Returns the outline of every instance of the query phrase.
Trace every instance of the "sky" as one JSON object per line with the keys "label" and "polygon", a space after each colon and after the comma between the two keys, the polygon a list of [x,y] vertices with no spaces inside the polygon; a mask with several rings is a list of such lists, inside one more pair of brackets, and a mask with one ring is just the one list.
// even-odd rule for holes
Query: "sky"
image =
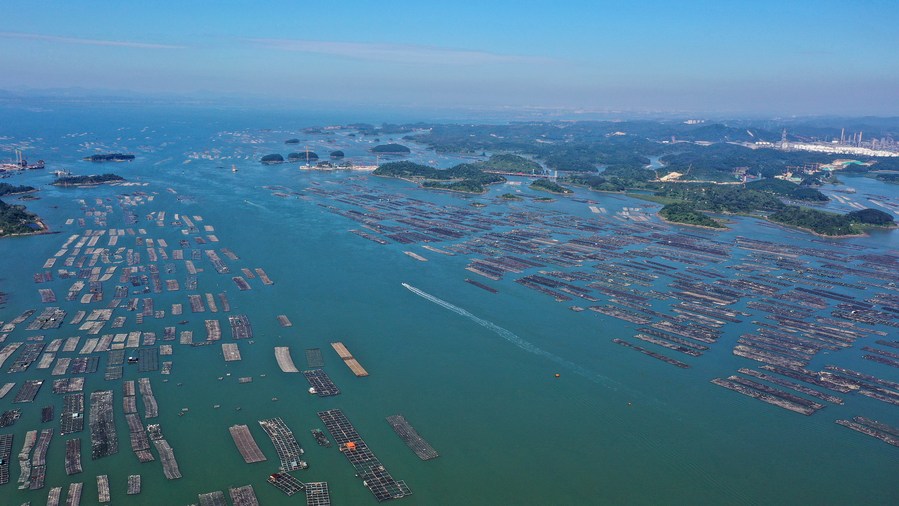
{"label": "sky", "polygon": [[896,0],[682,1],[466,1],[445,2],[264,0],[260,1],[3,0],[0,34],[0,89],[17,91],[56,88],[258,98],[301,103],[370,104],[412,107],[555,108],[578,111],[688,112],[799,115],[815,114],[899,115],[899,4]]}

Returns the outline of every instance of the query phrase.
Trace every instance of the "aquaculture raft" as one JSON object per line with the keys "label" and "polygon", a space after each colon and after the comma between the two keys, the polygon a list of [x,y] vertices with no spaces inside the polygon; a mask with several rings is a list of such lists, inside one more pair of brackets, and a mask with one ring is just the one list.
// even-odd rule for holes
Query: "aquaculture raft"
{"label": "aquaculture raft", "polygon": [[387,421],[393,429],[406,445],[411,449],[423,460],[429,460],[439,456],[437,452],[417,432],[402,415],[394,415],[386,418]]}
{"label": "aquaculture raft", "polygon": [[312,388],[314,388],[317,395],[321,397],[334,396],[340,394],[340,390],[333,382],[324,370],[321,369],[305,370],[303,373]]}
{"label": "aquaculture raft", "polygon": [[363,480],[363,484],[370,490],[379,502],[384,500],[397,499],[411,494],[409,487],[401,480],[395,480],[372,452],[353,426],[339,408],[317,413],[326,428],[338,444],[340,450],[355,469],[358,477]]}
{"label": "aquaculture raft", "polygon": [[254,463],[267,460],[255,441],[247,425],[234,425],[229,428],[230,433],[238,449],[246,463]]}
{"label": "aquaculture raft", "polygon": [[330,344],[354,374],[358,377],[368,376],[367,372],[351,354],[342,342],[335,342]]}

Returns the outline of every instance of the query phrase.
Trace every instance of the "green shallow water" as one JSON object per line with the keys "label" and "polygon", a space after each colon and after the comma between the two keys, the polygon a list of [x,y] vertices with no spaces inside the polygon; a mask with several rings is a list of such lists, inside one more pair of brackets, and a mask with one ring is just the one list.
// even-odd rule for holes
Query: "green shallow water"
{"label": "green shallow water", "polygon": [[[495,195],[528,188],[504,185],[479,198],[422,191],[405,182],[352,174],[302,172],[292,165],[265,167],[253,162],[261,153],[290,151],[281,143],[298,124],[247,115],[215,113],[209,121],[194,123],[181,116],[146,115],[130,119],[112,112],[84,127],[65,110],[46,128],[26,113],[18,129],[6,125],[1,134],[30,141],[48,162],[84,174],[97,169],[77,160],[90,149],[63,134],[87,131],[90,142],[139,154],[135,163],[101,166],[147,186],[64,189],[41,186],[40,200],[27,204],[60,234],[0,241],[0,291],[10,294],[0,319],[7,322],[26,309],[42,307],[31,277],[69,236],[98,226],[65,225],[65,219],[83,217],[76,200],[109,199],[115,210],[105,228],[146,228],[148,237],[165,239],[172,251],[183,236],[177,227],[158,227],[144,216],[153,211],[201,216],[221,242],[200,247],[231,248],[241,259],[227,262],[236,276],[241,267],[264,268],[275,284],[269,287],[251,279],[252,290],[240,293],[228,275],[217,274],[204,256],[198,293],[228,292],[233,314],[248,314],[254,328],[255,342],[239,341],[242,362],[224,363],[219,345],[193,348],[174,343],[172,375],[141,374],[126,365],[125,380],[150,376],[161,414],[157,421],[175,451],[184,478],[166,481],[158,461],[139,465],[128,445],[120,382],[103,381],[104,357],[98,373],[87,375],[85,391],[113,389],[120,453],[95,461],[83,457],[84,474],[69,477],[63,472],[64,439],[80,436],[88,449],[89,432],[54,438],[48,453],[47,489],[17,491],[18,464],[11,466],[11,483],[0,487],[2,504],[45,503],[48,488],[84,481],[83,505],[95,503],[95,475],[109,474],[114,504],[189,504],[201,493],[252,483],[261,504],[299,504],[264,482],[277,467],[276,453],[256,420],[280,416],[304,446],[310,470],[295,473],[302,481],[328,481],[333,504],[373,504],[375,500],[337,449],[316,446],[308,429],[322,427],[315,412],[340,407],[393,476],[406,481],[414,493],[401,504],[858,504],[890,504],[899,500],[894,477],[899,461],[897,449],[833,424],[833,420],[860,414],[899,425],[897,409],[857,395],[808,418],[714,387],[709,380],[755,364],[730,354],[732,344],[751,324],[729,326],[720,343],[684,371],[611,343],[613,337],[631,337],[636,326],[591,312],[578,313],[505,277],[494,295],[465,283],[467,256],[443,256],[412,245],[380,245],[346,232],[359,226],[316,205],[329,202],[304,190],[314,184],[327,188],[357,183],[379,190],[466,209],[472,200],[490,203],[483,213],[520,205],[589,217],[587,205],[563,199],[551,204],[495,203]],[[184,264],[172,260],[183,290],[153,295],[157,309],[166,309],[167,318],[136,325],[130,313],[125,327],[106,332],[154,331],[160,344],[164,327],[185,319],[197,342],[205,337],[203,319],[221,319],[224,342],[231,342],[225,313],[191,314],[183,288]],[[343,393],[330,399],[310,396],[303,375],[281,373],[274,359],[274,346],[290,346],[297,367],[305,368],[304,348],[322,348],[326,370]],[[19,423],[0,432],[15,434],[14,459],[26,430],[59,426],[40,423],[40,407],[52,403],[60,415],[62,396],[53,395],[48,381],[33,404],[11,404],[16,388],[0,402],[1,409],[23,408]],[[740,235],[807,246],[810,237],[738,218],[729,231],[713,236],[724,241]],[[396,436],[383,418],[402,413],[441,456],[422,463]],[[247,424],[269,461],[245,465],[226,430],[236,423]],[[512,334],[560,360],[527,351],[493,329],[405,290],[404,281]],[[135,208],[140,224],[126,225],[114,196],[137,191],[154,195],[154,201]],[[348,137],[335,141],[312,134],[306,137],[320,155],[334,145],[363,160],[365,146]],[[898,380],[894,370],[861,360],[856,349],[839,352],[839,364]],[[371,375],[356,379],[328,345],[342,340]],[[622,196],[577,192],[613,212],[648,205]],[[878,252],[897,251],[897,233],[850,240]],[[216,148],[251,159],[195,160],[184,165],[187,154]],[[68,320],[85,305],[63,300],[71,279],[51,282]],[[50,377],[50,369],[6,375],[7,361],[1,382]],[[123,495],[128,474],[143,475],[141,496]],[[261,142],[253,145],[216,134],[234,129],[248,131]],[[264,185],[281,185],[306,195],[301,198],[276,198]],[[80,334],[69,324],[43,333],[46,341]],[[28,173],[12,182],[44,185],[52,179],[47,173]],[[38,334],[20,325],[6,342]],[[186,305],[183,317],[167,314],[174,302]],[[416,149],[419,159],[454,162]],[[295,326],[280,328],[277,314],[287,314]],[[430,259],[419,263],[402,252],[413,250]],[[118,276],[104,284],[109,301]],[[125,236],[118,246],[134,247],[133,238]],[[253,383],[237,384],[240,376],[253,376]],[[814,368],[837,359],[820,357]],[[305,126],[328,121],[309,117]]]}

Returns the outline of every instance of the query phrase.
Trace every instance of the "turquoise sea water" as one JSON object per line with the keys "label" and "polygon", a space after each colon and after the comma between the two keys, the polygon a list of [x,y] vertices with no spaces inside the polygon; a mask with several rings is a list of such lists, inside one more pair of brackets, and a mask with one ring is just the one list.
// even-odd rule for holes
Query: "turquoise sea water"
{"label": "turquoise sea water", "polygon": [[[130,450],[121,405],[121,381],[104,381],[105,357],[97,373],[86,375],[85,392],[113,389],[120,453],[94,461],[83,453],[84,474],[65,476],[63,440],[78,436],[89,449],[89,431],[52,439],[44,490],[17,491],[18,463],[10,467],[11,483],[0,486],[1,504],[44,504],[48,488],[84,481],[84,504],[96,503],[95,475],[108,474],[114,504],[190,504],[199,494],[252,483],[261,504],[302,504],[302,497],[288,498],[264,481],[277,467],[277,456],[256,420],[280,416],[304,446],[310,469],[294,473],[302,481],[328,481],[333,504],[375,504],[338,449],[317,447],[308,430],[322,426],[315,412],[340,407],[394,477],[405,481],[413,491],[401,504],[890,504],[899,501],[895,472],[899,467],[899,449],[832,423],[860,414],[899,427],[897,407],[854,395],[807,418],[712,385],[709,381],[758,364],[730,354],[734,343],[762,313],[725,328],[723,338],[699,359],[688,359],[691,369],[679,369],[610,342],[634,335],[635,325],[589,311],[579,312],[514,282],[515,274],[494,283],[464,270],[468,255],[444,256],[411,244],[380,245],[347,232],[360,226],[322,206],[350,207],[313,193],[308,188],[343,189],[356,184],[383,195],[417,199],[472,213],[555,212],[587,220],[610,220],[626,208],[651,208],[650,204],[622,196],[577,191],[576,198],[595,200],[608,213],[594,216],[585,203],[562,197],[553,203],[499,202],[496,197],[509,191],[534,196],[525,184],[494,187],[483,197],[424,191],[406,182],[350,173],[300,171],[295,164],[263,166],[255,162],[263,154],[311,148],[324,158],[331,149],[343,149],[351,160],[374,163],[366,151],[375,140],[299,132],[302,127],[351,121],[356,118],[271,116],[235,111],[109,109],[90,112],[78,108],[38,112],[10,111],[0,144],[27,143],[27,155],[47,160],[49,171],[18,175],[7,181],[40,187],[39,200],[26,203],[58,234],[0,240],[0,290],[9,295],[0,317],[6,323],[25,310],[42,308],[36,288],[52,287],[69,320],[77,310],[105,307],[119,276],[103,284],[107,298],[96,306],[64,301],[71,279],[36,285],[31,278],[71,235],[90,229],[145,228],[147,237],[167,240],[169,255],[185,237],[197,248],[230,248],[241,260],[226,260],[233,274],[219,275],[203,256],[198,293],[227,292],[233,313],[250,316],[255,342],[238,341],[243,361],[224,363],[219,346],[190,347],[174,343],[172,374],[144,373],[126,365],[125,379],[150,377],[161,414],[157,421],[175,452],[184,478],[166,481],[158,461],[140,465]],[[158,261],[175,264],[182,291],[150,295],[167,317],[137,325],[132,314],[118,308],[113,315],[129,318],[124,328],[101,332],[155,331],[160,345],[164,326],[193,330],[195,342],[205,338],[203,319],[221,319],[224,342],[232,342],[224,312],[191,314],[183,284],[183,261]],[[18,384],[0,403],[0,410],[22,408],[22,419],[0,433],[14,433],[13,460],[27,430],[59,426],[40,423],[40,407],[53,403],[60,414],[62,396],[53,394],[48,380],[33,404],[12,404],[14,394],[25,379],[53,379],[48,368],[6,375],[7,363],[0,381]],[[303,375],[281,373],[274,359],[274,346],[289,346],[296,366],[305,369],[304,348],[322,348],[326,371],[343,392],[329,399],[310,396]],[[807,247],[830,248],[813,237],[738,217],[727,232],[683,231],[725,242],[741,236]],[[78,174],[112,171],[143,185],[69,189],[46,186],[57,167]],[[397,437],[383,418],[401,412],[441,455],[433,461],[421,462]],[[816,358],[810,369],[833,363],[895,381],[898,370],[862,359],[858,346]],[[269,461],[245,465],[231,440],[227,427],[247,423]],[[201,217],[221,242],[199,245],[170,223],[175,213]],[[899,232],[838,242],[865,247],[867,252],[897,254]],[[39,334],[51,340],[85,334],[66,322],[59,330],[26,331],[24,323],[8,336],[6,344]],[[264,268],[275,284],[269,287],[251,279],[252,290],[240,292],[230,278],[243,268]],[[95,150],[136,153],[135,162],[97,166],[79,160]],[[342,340],[371,375],[356,379],[328,345]],[[154,197],[133,209],[140,222],[126,225],[116,196],[137,191]],[[78,200],[93,208],[98,198],[114,208],[105,227],[76,221],[85,217]],[[459,161],[414,147],[413,159],[445,166]],[[142,474],[144,491],[138,497],[123,494],[128,474]],[[451,310],[404,289],[404,281],[465,312]],[[850,183],[863,192],[888,192],[871,180],[857,179]],[[474,277],[500,290],[494,295],[463,282]],[[145,215],[165,210],[167,226],[159,227]],[[262,187],[274,185],[292,189],[285,199]],[[295,326],[282,329],[274,317],[285,313]],[[171,303],[185,304],[184,316],[169,315]],[[134,237],[123,236],[117,247],[135,248]],[[402,253],[408,249],[429,259],[421,263]],[[737,251],[720,271],[745,259]],[[282,144],[289,137],[302,138],[299,148]],[[237,384],[241,376],[253,376],[253,383]]]}

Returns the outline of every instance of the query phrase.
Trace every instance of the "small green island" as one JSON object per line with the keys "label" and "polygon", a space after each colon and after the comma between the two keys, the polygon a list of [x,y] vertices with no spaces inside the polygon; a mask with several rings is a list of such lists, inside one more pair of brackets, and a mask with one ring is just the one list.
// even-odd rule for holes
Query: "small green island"
{"label": "small green island", "polygon": [[34,187],[23,185],[13,185],[6,183],[0,183],[0,196],[11,195],[15,195],[24,194],[36,191]]}
{"label": "small green island", "polygon": [[484,170],[489,172],[491,171],[512,173],[525,174],[530,174],[542,172],[543,168],[539,163],[524,157],[513,154],[492,154],[488,160],[480,163]]}
{"label": "small green island", "polygon": [[11,205],[0,200],[0,237],[46,233],[46,227],[40,220],[37,215],[27,211],[25,207],[20,205]]}
{"label": "small green island", "polygon": [[330,152],[329,156],[331,157],[329,158],[343,158],[345,155],[343,151],[341,150],[336,150],[331,152]]}
{"label": "small green island", "polygon": [[388,144],[379,145],[372,148],[371,151],[372,153],[381,154],[407,154],[411,153],[411,149],[406,146],[399,144],[393,143]]}
{"label": "small green island", "polygon": [[70,176],[65,176],[57,178],[52,184],[56,186],[91,186],[100,184],[124,181],[124,178],[115,174],[107,173],[108,174],[96,175]]}
{"label": "small green island", "polygon": [[95,154],[88,157],[83,158],[84,161],[97,162],[117,162],[132,161],[135,159],[135,155],[131,154],[113,153],[107,154]]}
{"label": "small green island", "polygon": [[399,178],[415,182],[426,188],[481,194],[486,192],[486,185],[505,182],[506,180],[502,175],[486,173],[476,164],[459,164],[447,169],[440,169],[407,161],[383,163],[372,173],[376,175]]}
{"label": "small green island", "polygon": [[304,161],[309,161],[318,160],[320,156],[316,153],[311,151],[305,151],[303,152],[297,152],[289,153],[287,158],[289,162]]}
{"label": "small green island", "polygon": [[725,226],[701,212],[697,210],[695,204],[688,202],[678,202],[665,205],[658,213],[661,218],[668,222],[686,225],[720,229],[726,228]]}
{"label": "small green island", "polygon": [[285,144],[298,144],[300,143],[300,139],[296,138],[292,138],[285,141]]}
{"label": "small green island", "polygon": [[506,193],[502,195],[501,194],[500,198],[510,201],[518,201],[523,200],[520,196],[510,193]]}
{"label": "small green island", "polygon": [[553,181],[547,178],[540,178],[534,180],[529,186],[529,188],[536,190],[544,191],[557,194],[571,194],[573,191],[560,185]]}
{"label": "small green island", "polygon": [[279,154],[270,154],[263,156],[260,160],[261,163],[266,165],[279,164],[284,162],[283,156]]}

